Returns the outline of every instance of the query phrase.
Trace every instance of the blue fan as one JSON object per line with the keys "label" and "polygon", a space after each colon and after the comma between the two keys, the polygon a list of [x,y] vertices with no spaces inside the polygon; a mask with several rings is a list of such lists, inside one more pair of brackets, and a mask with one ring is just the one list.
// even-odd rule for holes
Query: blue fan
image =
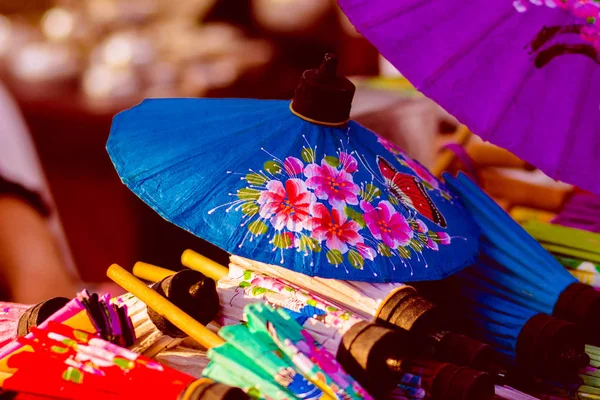
{"label": "blue fan", "polygon": [[460,197],[482,229],[481,252],[489,261],[479,262],[459,277],[468,277],[483,282],[490,282],[490,291],[534,312],[549,314],[575,323],[585,330],[587,342],[596,345],[600,344],[600,294],[591,287],[580,283],[550,254],[503,210],[468,178],[462,174],[457,178],[445,176],[446,182]]}
{"label": "blue fan", "polygon": [[327,55],[321,68],[305,72],[292,102],[233,99],[165,99],[149,100],[115,116],[107,148],[117,171],[125,184],[164,218],[231,253],[284,267],[312,276],[374,282],[428,280],[443,278],[472,263],[478,250],[479,229],[459,200],[421,165],[407,156],[400,148],[348,119],[355,86],[345,78],[336,76],[337,59]]}

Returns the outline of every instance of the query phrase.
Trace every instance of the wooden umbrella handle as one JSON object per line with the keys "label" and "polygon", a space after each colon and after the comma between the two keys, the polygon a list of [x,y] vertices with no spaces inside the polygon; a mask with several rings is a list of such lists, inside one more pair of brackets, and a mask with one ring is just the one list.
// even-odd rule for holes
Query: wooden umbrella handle
{"label": "wooden umbrella handle", "polygon": [[107,276],[116,283],[135,296],[160,315],[164,317],[179,329],[184,332],[203,346],[208,349],[224,344],[224,340],[176,306],[168,300],[147,286],[140,280],[117,264],[112,264],[107,271]]}

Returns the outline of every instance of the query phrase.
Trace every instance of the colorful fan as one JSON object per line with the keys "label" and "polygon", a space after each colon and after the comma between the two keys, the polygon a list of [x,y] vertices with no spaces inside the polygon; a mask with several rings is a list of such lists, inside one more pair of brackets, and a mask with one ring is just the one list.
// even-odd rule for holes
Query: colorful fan
{"label": "colorful fan", "polygon": [[164,218],[230,252],[275,264],[312,276],[376,282],[441,279],[470,264],[478,250],[478,229],[464,208],[434,176],[395,145],[348,119],[355,87],[350,81],[336,75],[337,59],[328,54],[321,68],[305,72],[292,102],[232,99],[163,99],[149,100],[115,117],[107,148],[116,169],[125,184]]}
{"label": "colorful fan", "polygon": [[215,398],[209,395],[222,394],[217,398],[248,399],[240,389],[218,387],[207,381],[195,381],[192,377],[167,368],[152,360],[106,341],[93,334],[50,321],[45,329],[33,328],[30,337],[18,339],[24,345],[30,347],[32,351],[18,352],[9,356],[8,366],[15,371],[12,375],[3,379],[1,387],[5,390],[62,399],[110,399],[133,398],[190,399]]}

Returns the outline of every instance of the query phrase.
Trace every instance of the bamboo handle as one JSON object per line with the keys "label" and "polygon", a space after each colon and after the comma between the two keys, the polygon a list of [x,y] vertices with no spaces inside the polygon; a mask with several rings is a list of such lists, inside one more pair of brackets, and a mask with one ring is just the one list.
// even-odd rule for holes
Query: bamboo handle
{"label": "bamboo handle", "polygon": [[112,264],[107,271],[107,276],[116,283],[135,296],[160,315],[166,318],[178,328],[184,332],[203,346],[208,349],[224,344],[224,340],[201,324],[172,303],[147,286],[141,281],[121,267],[116,264]]}
{"label": "bamboo handle", "polygon": [[154,265],[142,262],[136,262],[133,268],[133,275],[141,279],[151,282],[158,282],[169,276],[173,275],[177,272],[171,270]]}
{"label": "bamboo handle", "polygon": [[222,265],[192,250],[189,249],[184,251],[181,257],[181,261],[183,265],[191,269],[193,269],[202,273],[206,276],[211,278],[217,281],[228,275],[228,269]]}

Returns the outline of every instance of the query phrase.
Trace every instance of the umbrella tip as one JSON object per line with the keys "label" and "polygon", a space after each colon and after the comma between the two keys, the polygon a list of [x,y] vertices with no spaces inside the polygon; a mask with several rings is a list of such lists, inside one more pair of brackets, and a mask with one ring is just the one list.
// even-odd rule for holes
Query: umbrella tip
{"label": "umbrella tip", "polygon": [[342,126],[349,122],[351,106],[355,90],[354,84],[345,77],[337,75],[338,57],[332,53],[326,53],[320,68],[307,70],[303,74],[292,101],[290,108],[293,113],[304,120],[314,123],[329,126]]}
{"label": "umbrella tip", "polygon": [[338,57],[333,53],[327,53],[324,57],[323,61],[319,70],[319,75],[325,77],[329,79],[337,77]]}

